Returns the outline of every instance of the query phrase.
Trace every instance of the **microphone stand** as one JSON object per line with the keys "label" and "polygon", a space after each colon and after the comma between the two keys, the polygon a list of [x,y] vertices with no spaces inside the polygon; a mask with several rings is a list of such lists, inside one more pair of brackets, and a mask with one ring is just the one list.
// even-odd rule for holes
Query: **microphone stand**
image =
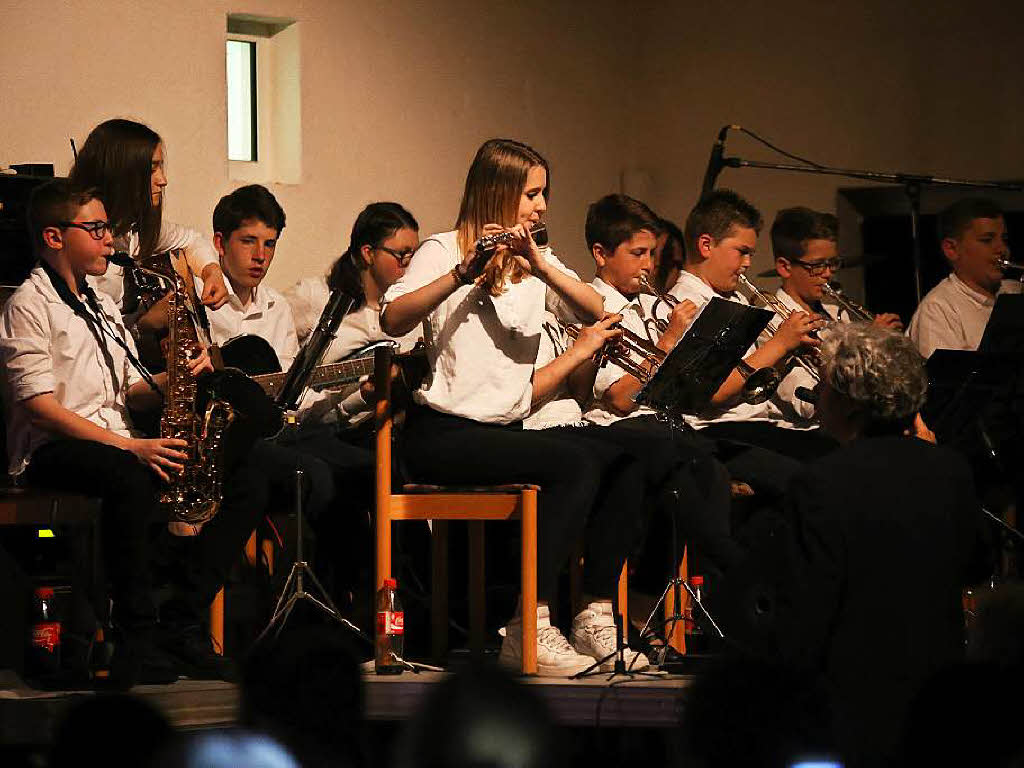
{"label": "microphone stand", "polygon": [[317,325],[289,368],[285,381],[276,400],[277,405],[285,411],[294,411],[306,390],[310,377],[336,335],[342,321],[355,307],[356,299],[347,295],[339,288],[332,293],[326,306],[321,315]]}
{"label": "microphone stand", "polygon": [[[884,183],[903,185],[910,207],[912,247],[912,259],[914,270],[916,296],[919,303],[922,297],[921,272],[921,254],[919,229],[921,194],[921,186],[949,186],[991,189],[1007,191],[1024,191],[1024,185],[1018,182],[951,178],[931,175],[840,168],[821,165],[802,165],[745,160],[739,157],[720,157],[720,167],[762,169],[841,177]],[[727,130],[736,126],[728,126],[721,131],[712,154],[718,151],[718,145],[723,143]],[[718,172],[711,181],[712,186],[717,178]]]}

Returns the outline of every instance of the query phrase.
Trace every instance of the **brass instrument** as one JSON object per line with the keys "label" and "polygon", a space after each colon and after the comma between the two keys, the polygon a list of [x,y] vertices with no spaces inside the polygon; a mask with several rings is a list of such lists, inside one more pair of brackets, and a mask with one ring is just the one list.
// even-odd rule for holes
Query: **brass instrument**
{"label": "brass instrument", "polygon": [[1015,263],[1007,259],[1000,259],[998,265],[1002,271],[1013,271],[1021,273],[1020,280],[1024,284],[1024,264]]}
{"label": "brass instrument", "polygon": [[[476,256],[479,258],[492,256],[499,244],[506,244],[514,238],[514,231],[508,231],[482,237],[476,243]],[[546,226],[543,222],[539,222],[530,228],[531,237],[538,246],[545,246],[548,242],[548,232]]]}
{"label": "brass instrument", "polygon": [[[139,262],[139,269],[168,281],[173,287],[169,297],[167,351],[166,356],[167,376],[166,399],[160,422],[160,437],[186,440],[184,471],[173,475],[161,494],[160,504],[167,510],[174,532],[189,531],[196,532],[196,528],[213,518],[221,503],[225,431],[235,417],[234,408],[226,401],[211,397],[201,413],[197,412],[199,388],[196,379],[189,370],[189,364],[201,350],[194,316],[199,307],[193,284],[189,286],[174,266],[174,253],[160,253]],[[173,526],[183,522],[183,527]]]}
{"label": "brass instrument", "polygon": [[825,283],[822,287],[823,294],[834,302],[843,310],[845,310],[850,317],[855,322],[871,322],[875,319],[875,315],[863,306],[849,298],[840,288],[838,284]]}
{"label": "brass instrument", "polygon": [[[665,359],[667,354],[639,335],[621,326],[615,327],[623,333],[619,339],[607,343],[600,354],[599,366],[610,360],[642,383],[646,383]],[[559,324],[570,338],[575,342],[580,334],[580,328],[558,319]],[[647,363],[651,365],[650,369],[646,368]]]}
{"label": "brass instrument", "polygon": [[670,321],[657,318],[657,308],[659,303],[664,303],[668,309],[669,313],[681,302],[669,293],[659,293],[650,283],[646,273],[641,272],[639,279],[642,292],[656,297],[656,301],[652,304],[651,311],[652,318],[650,322],[652,323],[659,336],[665,333]]}
{"label": "brass instrument", "polygon": [[[783,321],[789,318],[794,312],[774,295],[767,294],[756,287],[744,274],[739,274],[739,287],[747,294],[751,303],[760,302],[762,306],[775,312],[776,316],[769,323],[763,334],[769,337],[774,336],[778,331]],[[816,382],[820,381],[819,367],[821,362],[816,350],[812,349],[792,353],[791,358],[794,363],[805,370]],[[781,380],[781,375],[774,385],[776,388]]]}

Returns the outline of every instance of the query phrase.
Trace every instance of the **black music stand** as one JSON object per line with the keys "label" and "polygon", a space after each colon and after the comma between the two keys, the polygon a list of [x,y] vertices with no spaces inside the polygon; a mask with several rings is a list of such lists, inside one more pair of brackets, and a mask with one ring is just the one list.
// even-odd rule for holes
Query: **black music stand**
{"label": "black music stand", "polygon": [[675,419],[683,413],[696,414],[705,409],[714,394],[763,331],[773,316],[771,311],[714,297],[702,310],[680,341],[636,396],[636,402]]}

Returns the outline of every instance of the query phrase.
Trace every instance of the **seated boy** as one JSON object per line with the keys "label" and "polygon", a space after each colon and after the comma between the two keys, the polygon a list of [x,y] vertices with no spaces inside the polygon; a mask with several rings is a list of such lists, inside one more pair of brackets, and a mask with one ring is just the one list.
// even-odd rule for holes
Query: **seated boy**
{"label": "seated boy", "polygon": [[[756,446],[801,462],[831,450],[835,444],[817,429],[799,430],[786,420],[774,398],[757,404],[744,401],[743,390],[746,377],[754,370],[770,366],[777,367],[784,373],[791,355],[821,344],[813,334],[825,325],[819,315],[794,310],[780,325],[776,332],[753,347],[715,393],[706,412],[688,419],[695,428],[710,438],[731,441],[734,446],[744,446],[736,459],[744,465],[744,471],[755,473],[760,484],[778,492],[784,491],[788,477],[797,467],[796,463],[765,462],[764,452],[756,456],[748,448]],[[685,229],[687,255],[685,268],[670,293],[678,300],[689,300],[702,307],[716,296],[744,304],[750,303],[738,290],[741,275],[749,268],[762,223],[761,215],[755,207],[732,191],[718,190],[701,199],[688,216]]]}
{"label": "seated boy", "polygon": [[[38,188],[30,199],[29,224],[39,263],[6,304],[0,323],[0,356],[4,362],[10,472],[23,482],[99,497],[102,501],[103,561],[112,586],[113,620],[117,633],[112,675],[119,685],[172,681],[177,674],[173,661],[158,650],[155,640],[156,616],[150,593],[149,545],[151,524],[159,520],[159,483],[182,469],[184,440],[143,438],[133,429],[127,409],[158,407],[166,374],[149,377],[137,364],[134,342],[111,298],[94,292],[87,278],[104,274],[113,242],[104,206],[92,191],[72,189],[66,181],[53,181]],[[189,365],[193,374],[212,368],[205,352]]]}

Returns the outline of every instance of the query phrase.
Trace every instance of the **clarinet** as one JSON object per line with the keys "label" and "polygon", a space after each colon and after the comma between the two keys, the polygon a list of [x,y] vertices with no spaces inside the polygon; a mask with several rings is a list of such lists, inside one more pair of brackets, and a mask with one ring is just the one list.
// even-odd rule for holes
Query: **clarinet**
{"label": "clarinet", "polygon": [[275,401],[276,405],[286,411],[295,410],[308,385],[310,378],[333,340],[342,321],[355,307],[356,299],[346,294],[340,288],[333,291],[316,327],[303,345],[289,369],[283,385]]}

